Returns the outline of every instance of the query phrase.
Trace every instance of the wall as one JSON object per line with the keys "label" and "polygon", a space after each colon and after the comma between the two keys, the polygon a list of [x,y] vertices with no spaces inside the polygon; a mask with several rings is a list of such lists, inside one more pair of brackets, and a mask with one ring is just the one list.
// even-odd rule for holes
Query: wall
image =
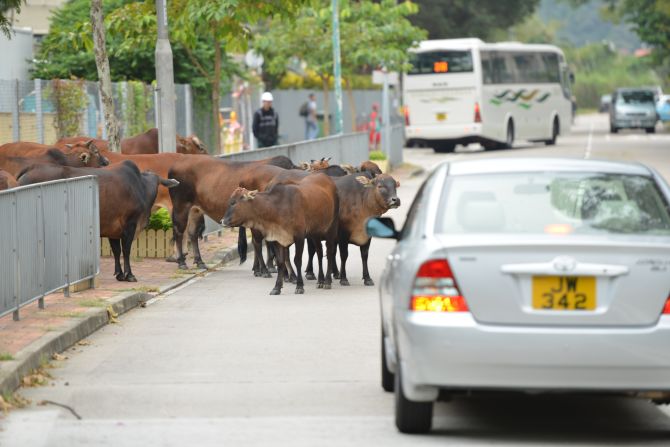
{"label": "wall", "polygon": [[33,34],[31,29],[25,29],[15,28],[15,33],[10,40],[4,34],[0,33],[0,55],[2,55],[2,63],[0,63],[0,79],[13,79],[26,80],[30,79],[29,72],[30,62],[33,58]]}

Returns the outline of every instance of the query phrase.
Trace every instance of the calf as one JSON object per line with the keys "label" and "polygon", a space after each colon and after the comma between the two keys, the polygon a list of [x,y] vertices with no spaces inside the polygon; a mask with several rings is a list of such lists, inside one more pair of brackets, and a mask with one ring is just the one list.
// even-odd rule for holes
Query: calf
{"label": "calf", "polygon": [[[179,185],[177,181],[163,179],[151,172],[140,173],[138,167],[131,161],[124,162],[105,168],[96,169],[71,167],[56,165],[36,165],[24,172],[18,180],[20,185],[25,185],[52,180],[91,175],[97,175],[99,184],[100,237],[108,237],[115,259],[115,276],[118,281],[137,281],[131,270],[130,261],[130,252],[135,234],[147,226],[159,184],[170,188]],[[121,269],[120,256],[122,250],[124,258],[124,270]]]}
{"label": "calf", "polygon": [[[152,128],[145,132],[135,136],[122,139],[120,143],[121,149],[121,153],[129,155],[146,154],[159,154],[159,149],[158,128]],[[183,154],[208,154],[207,149],[197,136],[193,135],[186,137],[176,135],[176,152]],[[88,137],[78,136],[74,137],[63,138],[56,143],[56,147],[65,147],[70,144],[91,139]],[[108,141],[104,140],[95,139],[94,142],[100,149],[108,150]]]}
{"label": "calf", "polygon": [[304,170],[316,172],[322,172],[332,177],[339,177],[355,173],[369,173],[373,178],[383,173],[377,164],[371,161],[364,161],[358,168],[347,164],[335,165],[330,165],[329,161],[332,157],[324,157],[319,160],[311,160],[309,163],[305,162],[301,163],[301,168]]}
{"label": "calf", "polygon": [[[295,293],[300,294],[304,293],[304,284],[301,271],[303,249],[306,238],[311,241],[317,249],[319,269],[318,287],[330,289],[332,281],[332,269],[335,259],[335,247],[337,236],[337,217],[339,201],[334,181],[324,174],[313,174],[305,177],[296,183],[288,184],[275,184],[264,192],[250,191],[243,188],[236,189],[232,195],[223,222],[225,226],[244,226],[260,231],[266,240],[274,242],[278,263],[278,271],[276,283],[270,294],[275,296],[281,292],[288,261],[288,248],[295,243],[295,252],[294,262],[296,266],[297,282]],[[322,264],[321,240],[326,240],[328,267],[324,278]]]}
{"label": "calf", "polygon": [[0,191],[13,188],[18,186],[16,179],[9,173],[1,169],[0,170]]}
{"label": "calf", "polygon": [[109,165],[108,159],[100,153],[97,147],[90,141],[73,145],[72,148],[63,150],[35,143],[27,143],[23,142],[6,144],[0,147],[0,167],[16,177],[24,170],[35,164],[57,164],[65,166],[80,167],[91,167],[95,168]]}

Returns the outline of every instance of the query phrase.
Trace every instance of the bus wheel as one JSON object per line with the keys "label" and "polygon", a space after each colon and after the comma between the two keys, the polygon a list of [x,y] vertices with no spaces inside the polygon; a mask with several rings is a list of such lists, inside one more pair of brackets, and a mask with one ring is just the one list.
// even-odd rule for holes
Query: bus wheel
{"label": "bus wheel", "polygon": [[549,146],[550,145],[555,145],[557,137],[560,132],[559,122],[557,117],[553,119],[552,132],[552,138],[548,140],[545,140],[545,144]]}
{"label": "bus wheel", "polygon": [[510,149],[513,147],[514,139],[514,125],[512,120],[510,119],[508,122],[507,126],[506,139],[504,143],[500,143],[498,147],[500,149]]}
{"label": "bus wheel", "polygon": [[431,144],[433,145],[434,152],[439,153],[449,153],[454,151],[455,149],[455,144],[447,141],[435,141]]}

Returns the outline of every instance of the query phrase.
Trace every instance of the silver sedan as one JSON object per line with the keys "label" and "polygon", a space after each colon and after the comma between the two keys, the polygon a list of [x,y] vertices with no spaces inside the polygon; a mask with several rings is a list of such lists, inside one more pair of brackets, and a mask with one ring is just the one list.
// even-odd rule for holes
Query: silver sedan
{"label": "silver sedan", "polygon": [[430,430],[434,401],[458,394],[496,390],[529,392],[588,392],[625,394],[667,403],[670,398],[670,188],[655,171],[642,165],[572,159],[495,159],[446,163],[438,167],[420,188],[401,231],[396,231],[390,218],[370,219],[366,225],[369,235],[399,240],[387,261],[380,285],[382,324],[382,387],[396,394],[396,425],[401,432],[424,432]]}

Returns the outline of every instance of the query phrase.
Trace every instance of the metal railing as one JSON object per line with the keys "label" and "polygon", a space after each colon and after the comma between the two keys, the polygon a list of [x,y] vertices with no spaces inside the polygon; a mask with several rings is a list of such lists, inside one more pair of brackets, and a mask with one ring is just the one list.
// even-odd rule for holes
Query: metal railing
{"label": "metal railing", "polygon": [[18,320],[21,307],[38,300],[40,308],[44,308],[44,296],[62,288],[68,297],[70,285],[86,280],[92,281],[99,272],[99,260],[100,246],[98,181],[96,175],[77,178],[51,181],[0,192],[0,257],[2,263],[0,269],[0,317],[13,312],[14,320]]}

